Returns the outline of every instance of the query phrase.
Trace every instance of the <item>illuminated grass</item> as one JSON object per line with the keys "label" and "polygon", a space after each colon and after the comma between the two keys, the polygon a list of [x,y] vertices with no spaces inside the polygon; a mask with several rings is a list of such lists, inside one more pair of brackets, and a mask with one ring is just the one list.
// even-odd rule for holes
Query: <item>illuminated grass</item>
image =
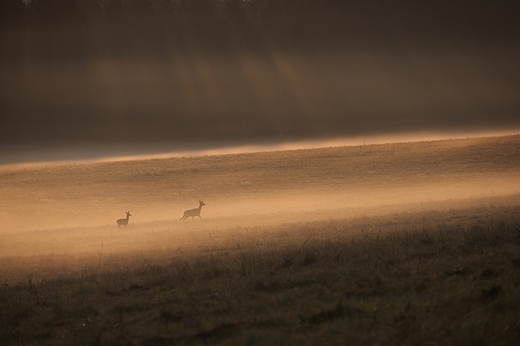
{"label": "illuminated grass", "polygon": [[[332,221],[328,224],[307,222],[305,231],[328,232],[314,227],[360,227],[361,232],[325,237],[304,235],[299,242],[276,247],[277,229],[265,228],[271,235],[264,246],[256,246],[258,238],[236,237],[236,248],[210,252],[186,258],[171,256],[168,263],[156,264],[152,253],[148,263],[130,264],[100,271],[94,267],[80,275],[63,276],[2,286],[1,294],[1,339],[12,344],[164,344],[225,344],[320,343],[447,344],[516,344],[520,330],[520,230],[520,207],[491,207],[457,210],[459,216],[447,222],[438,212],[380,217],[369,220]],[[425,226],[424,220],[431,220],[435,215],[436,223]],[[477,216],[478,221],[467,221]]]}
{"label": "illuminated grass", "polygon": [[[7,345],[53,345],[276,344],[412,344],[516,344],[520,336],[520,192],[518,184],[520,136],[503,137],[264,153],[37,167],[1,170],[0,218],[3,227],[0,233],[0,340]],[[200,220],[178,222],[184,210],[194,207],[202,197],[206,203]],[[127,229],[119,229],[115,222],[127,209],[133,214]]]}

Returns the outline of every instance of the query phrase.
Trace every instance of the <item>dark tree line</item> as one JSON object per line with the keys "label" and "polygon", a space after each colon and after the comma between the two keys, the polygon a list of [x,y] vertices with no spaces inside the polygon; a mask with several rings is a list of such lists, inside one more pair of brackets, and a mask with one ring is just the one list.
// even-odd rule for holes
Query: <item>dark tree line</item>
{"label": "dark tree line", "polygon": [[[516,57],[520,51],[520,2],[481,0],[441,0],[433,1],[399,0],[26,0],[0,0],[0,145],[7,143],[132,142],[272,138],[283,135],[296,137],[357,134],[367,131],[385,131],[394,126],[402,131],[426,124],[464,124],[464,117],[471,113],[472,123],[488,124],[489,113],[498,114],[504,124],[512,123],[518,113],[517,102],[504,97],[505,102],[485,98],[480,104],[471,95],[471,83],[494,77],[512,96],[517,88],[518,63]],[[443,80],[451,81],[453,63],[443,70],[444,56],[462,56],[461,67],[465,61],[474,62],[474,72],[464,71],[462,82],[447,85],[467,98],[460,101],[443,91]],[[106,74],[103,65],[112,68],[114,79]],[[428,58],[425,65],[422,60],[414,67],[415,57]],[[212,81],[204,80],[204,71],[210,71]],[[146,77],[146,83],[136,82],[141,74]]]}
{"label": "dark tree line", "polygon": [[0,27],[2,31],[2,57],[16,60],[21,53],[36,59],[88,59],[100,54],[129,56],[143,54],[160,56],[190,46],[196,46],[199,51],[227,54],[244,49],[260,51],[267,44],[276,49],[291,49],[305,51],[367,47],[402,47],[403,42],[409,45],[441,40],[454,44],[478,44],[483,41],[504,43],[517,42],[520,37],[519,13],[520,3],[466,0],[425,2],[406,0],[380,1],[339,0],[46,0],[0,0]]}
{"label": "dark tree line", "polygon": [[[240,1],[236,0],[115,0],[32,0],[27,6],[20,0],[1,0],[0,21],[3,33],[3,45],[8,45],[12,55],[22,50],[37,59],[76,58],[82,57],[93,58],[89,54],[133,55],[138,54],[154,55],[169,54],[172,49],[182,49],[193,44],[212,53],[219,52],[226,54],[235,49],[260,49],[259,34],[271,43],[281,45],[302,42],[302,36],[311,39],[314,34],[329,35],[332,29],[328,23],[340,23],[340,17],[333,18],[332,2],[325,6],[326,2],[295,0]],[[329,16],[326,21],[323,16]]]}
{"label": "dark tree line", "polygon": [[230,16],[240,16],[266,24],[281,20],[291,22],[300,15],[313,15],[315,21],[323,20],[322,13],[336,13],[351,24],[365,23],[369,25],[389,26],[405,28],[430,29],[437,27],[452,28],[466,26],[466,29],[475,33],[479,30],[500,32],[504,34],[516,25],[520,8],[520,4],[514,2],[483,0],[440,0],[433,2],[420,2],[409,0],[377,0],[373,1],[351,0],[0,0],[0,26],[5,27],[27,25],[40,27],[53,26],[75,26],[100,20],[112,20],[122,17],[145,17],[162,20],[206,18],[211,17],[226,19]]}

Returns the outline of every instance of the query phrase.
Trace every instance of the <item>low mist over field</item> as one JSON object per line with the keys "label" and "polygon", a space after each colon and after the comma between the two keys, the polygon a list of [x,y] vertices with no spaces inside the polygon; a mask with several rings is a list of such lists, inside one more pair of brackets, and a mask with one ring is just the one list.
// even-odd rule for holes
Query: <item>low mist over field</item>
{"label": "low mist over field", "polygon": [[[4,166],[0,171],[0,339],[7,344],[209,344],[338,344],[422,344],[426,339],[440,343],[516,345],[520,331],[520,270],[520,135],[466,139],[332,147],[315,149],[100,162]],[[200,214],[187,212],[195,218],[179,221],[186,211],[201,205]],[[130,214],[126,227],[115,222],[123,217]]]}
{"label": "low mist over field", "polygon": [[424,345],[518,345],[520,329],[520,3],[482,0],[393,1],[317,0],[0,0],[0,343],[8,345],[246,345]]}
{"label": "low mist over field", "polygon": [[[402,143],[241,154],[76,164],[62,164],[4,169],[0,172],[2,187],[0,203],[0,233],[5,247],[2,252],[4,257],[58,254],[79,255],[98,252],[119,253],[165,249],[193,249],[210,240],[215,232],[227,237],[227,233],[250,231],[257,236],[255,229],[259,227],[281,227],[285,224],[313,222],[373,216],[403,212],[456,209],[490,203],[515,204],[520,191],[518,180],[520,172],[519,139],[517,135],[488,138]],[[206,204],[201,211],[201,218],[179,222],[184,210],[196,208],[200,199]],[[132,214],[127,228],[117,228],[116,219],[124,218],[126,210]]]}

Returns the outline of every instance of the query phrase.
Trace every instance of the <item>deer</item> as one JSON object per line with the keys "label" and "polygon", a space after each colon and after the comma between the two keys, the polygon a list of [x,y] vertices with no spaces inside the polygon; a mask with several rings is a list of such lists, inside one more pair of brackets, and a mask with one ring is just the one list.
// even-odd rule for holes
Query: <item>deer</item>
{"label": "deer", "polygon": [[197,208],[184,211],[184,215],[183,216],[179,221],[183,221],[186,219],[190,217],[192,217],[192,221],[196,215],[197,216],[202,219],[200,215],[202,207],[206,205],[203,201],[204,200],[199,200],[199,207]]}
{"label": "deer", "polygon": [[131,215],[129,211],[127,211],[126,214],[127,215],[126,218],[120,219],[119,219],[116,221],[119,228],[121,228],[121,226],[124,226],[125,229],[128,224],[129,220],[129,218]]}

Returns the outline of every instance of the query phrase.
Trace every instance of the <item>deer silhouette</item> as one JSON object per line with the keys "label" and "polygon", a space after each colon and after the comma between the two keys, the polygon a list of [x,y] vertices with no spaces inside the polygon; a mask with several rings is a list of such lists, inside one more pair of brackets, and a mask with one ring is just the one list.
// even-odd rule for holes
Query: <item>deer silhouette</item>
{"label": "deer silhouette", "polygon": [[123,219],[119,219],[116,221],[119,228],[121,228],[121,226],[124,226],[125,229],[128,224],[129,220],[129,218],[131,215],[129,211],[127,211],[126,214],[127,215],[126,218]]}
{"label": "deer silhouette", "polygon": [[200,215],[202,207],[203,206],[206,204],[201,200],[199,200],[199,207],[194,209],[187,210],[185,211],[183,217],[178,221],[183,221],[188,218],[191,217],[192,217],[192,221],[196,215],[197,216],[202,219]]}

